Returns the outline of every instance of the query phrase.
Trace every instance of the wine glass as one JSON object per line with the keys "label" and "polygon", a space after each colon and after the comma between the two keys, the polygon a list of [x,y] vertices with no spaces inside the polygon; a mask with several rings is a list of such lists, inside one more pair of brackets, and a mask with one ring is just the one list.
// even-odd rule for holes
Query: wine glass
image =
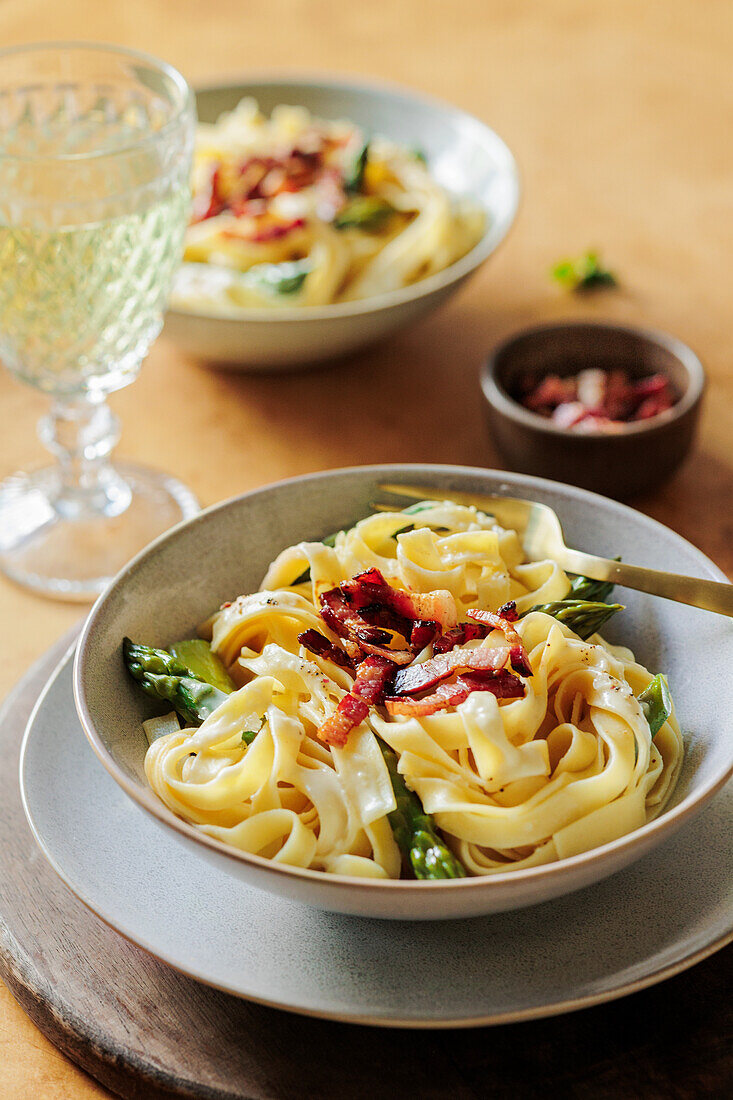
{"label": "wine glass", "polygon": [[[194,98],[184,79],[169,65],[137,52],[100,45],[58,43],[0,50],[0,359],[17,378],[53,397],[51,411],[38,425],[41,439],[57,459],[56,466],[11,476],[0,485],[0,566],[13,580],[46,594],[69,599],[93,598],[134,553],[169,526],[199,510],[194,496],[178,480],[133,464],[112,464],[109,456],[119,436],[118,421],[105,402],[109,393],[134,381],[150,345],[159,333],[170,282],[181,257],[190,201],[189,182],[195,122]],[[167,408],[160,407],[161,430],[166,430]]]}

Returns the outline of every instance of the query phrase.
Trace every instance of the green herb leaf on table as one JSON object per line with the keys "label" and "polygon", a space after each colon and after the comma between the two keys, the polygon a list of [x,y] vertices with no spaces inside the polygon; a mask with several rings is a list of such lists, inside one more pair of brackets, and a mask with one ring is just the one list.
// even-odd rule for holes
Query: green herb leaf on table
{"label": "green herb leaf on table", "polygon": [[614,287],[618,285],[618,281],[615,275],[608,269],[604,267],[598,252],[590,250],[580,257],[575,259],[565,259],[557,263],[552,269],[551,274],[555,280],[570,291],[579,292],[605,287]]}

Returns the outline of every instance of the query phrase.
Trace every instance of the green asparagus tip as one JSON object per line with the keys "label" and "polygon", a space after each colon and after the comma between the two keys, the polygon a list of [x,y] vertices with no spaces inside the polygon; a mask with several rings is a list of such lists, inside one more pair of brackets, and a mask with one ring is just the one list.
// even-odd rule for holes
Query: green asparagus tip
{"label": "green asparagus tip", "polygon": [[184,639],[170,646],[170,653],[185,667],[189,674],[201,680],[226,693],[231,693],[236,690],[236,685],[228,673],[222,661],[212,650],[209,642],[200,638]]}
{"label": "green asparagus tip", "polygon": [[651,680],[647,688],[637,697],[650,729],[652,740],[672,714],[672,702],[667,679],[664,674],[659,674]]}
{"label": "green asparagus tip", "polygon": [[433,830],[421,829],[413,834],[409,860],[416,877],[421,880],[452,879],[466,877],[466,872],[461,863]]}
{"label": "green asparagus tip", "polygon": [[193,674],[190,669],[166,651],[134,643],[128,638],[123,638],[123,658],[128,671],[146,693],[156,699],[172,703],[176,710],[187,723],[198,726],[228,697],[228,693],[217,688]]}
{"label": "green asparagus tip", "polygon": [[613,615],[619,611],[624,609],[624,605],[573,599],[566,599],[532,607],[530,611],[539,611],[552,616],[575,632],[583,640],[598,632],[603,624]]}
{"label": "green asparagus tip", "polygon": [[438,834],[431,816],[426,813],[417,794],[408,787],[403,776],[399,771],[397,754],[380,738],[376,738],[386,763],[396,802],[396,809],[387,815],[393,834],[406,863],[418,879],[431,880],[466,877],[465,868]]}
{"label": "green asparagus tip", "polygon": [[[576,575],[572,577],[569,591],[566,598],[599,602],[607,602],[615,584],[609,581],[597,581],[582,575]],[[622,559],[618,555],[613,560],[618,562]]]}

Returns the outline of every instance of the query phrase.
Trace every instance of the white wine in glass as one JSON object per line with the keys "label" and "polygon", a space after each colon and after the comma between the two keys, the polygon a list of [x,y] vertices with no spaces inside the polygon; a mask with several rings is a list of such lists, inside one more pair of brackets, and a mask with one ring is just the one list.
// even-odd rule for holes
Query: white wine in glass
{"label": "white wine in glass", "polygon": [[0,566],[18,582],[56,597],[86,599],[95,596],[136,551],[177,521],[197,512],[196,498],[178,481],[142,467],[111,463],[110,454],[120,432],[106,402],[107,394],[133,381],[160,327],[172,277],[181,257],[190,201],[189,183],[195,118],[193,96],[182,77],[166,64],[132,51],[92,45],[27,46],[0,52],[0,359],[17,378],[50,395],[54,403],[39,427],[42,440],[57,457],[57,465],[33,473],[15,474],[0,485]]}

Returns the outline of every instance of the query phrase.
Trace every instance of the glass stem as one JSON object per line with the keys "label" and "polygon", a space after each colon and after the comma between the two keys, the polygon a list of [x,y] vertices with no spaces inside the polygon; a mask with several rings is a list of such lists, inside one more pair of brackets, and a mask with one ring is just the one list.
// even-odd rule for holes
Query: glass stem
{"label": "glass stem", "polygon": [[119,421],[101,396],[77,396],[73,398],[55,400],[48,415],[40,421],[38,431],[40,439],[58,459],[58,476],[55,488],[50,495],[50,502],[58,514],[65,519],[76,520],[120,515],[129,506],[132,494],[130,487],[114,468],[109,457],[120,436]]}

